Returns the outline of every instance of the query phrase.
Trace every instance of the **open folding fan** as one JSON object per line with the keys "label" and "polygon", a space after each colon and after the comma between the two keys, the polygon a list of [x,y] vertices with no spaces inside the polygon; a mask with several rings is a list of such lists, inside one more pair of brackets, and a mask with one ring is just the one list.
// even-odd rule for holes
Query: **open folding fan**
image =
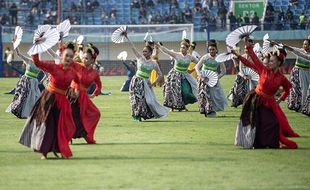
{"label": "open folding fan", "polygon": [[128,56],[127,51],[123,51],[118,54],[117,59],[124,61],[127,59],[127,54]]}
{"label": "open folding fan", "polygon": [[20,26],[16,26],[13,40],[13,46],[14,50],[18,47],[22,39],[23,31],[21,27]]}
{"label": "open folding fan", "polygon": [[10,55],[9,53],[6,60],[8,65],[9,64],[10,65],[12,61],[12,56],[13,56],[11,52]]}
{"label": "open folding fan", "polygon": [[71,25],[69,19],[67,19],[65,20],[58,25],[57,26],[56,28],[60,35],[60,39],[61,39],[68,36],[69,34],[70,28],[71,30]]}
{"label": "open folding fan", "polygon": [[80,45],[82,44],[84,40],[84,36],[83,35],[79,35],[76,40],[76,42],[79,46]]}
{"label": "open folding fan", "polygon": [[269,40],[269,35],[268,33],[264,35],[263,40],[264,41],[263,44],[262,51],[260,52],[265,53],[267,53],[272,52],[278,48],[283,47],[283,44],[273,45],[271,42],[271,40]]}
{"label": "open folding fan", "polygon": [[218,55],[217,56],[215,59],[217,62],[224,62],[232,59],[233,58],[233,54],[229,52],[225,52],[227,53],[222,53]]}
{"label": "open folding fan", "polygon": [[260,53],[262,50],[262,48],[259,43],[255,43],[254,48],[253,46],[253,51],[256,53]]}
{"label": "open folding fan", "polygon": [[124,35],[127,30],[127,26],[122,26],[120,27],[113,32],[111,38],[112,42],[117,43],[123,43],[125,39],[125,36]]}
{"label": "open folding fan", "polygon": [[245,25],[247,26],[243,26],[236,29],[227,36],[226,40],[226,44],[232,47],[236,45],[238,43],[243,39],[246,37],[249,37],[250,35],[257,27],[256,25]]}
{"label": "open folding fan", "polygon": [[187,34],[186,30],[183,30],[182,35],[182,40],[187,38]]}
{"label": "open folding fan", "polygon": [[[217,62],[224,62],[232,59],[234,55],[231,53],[231,48],[227,47],[227,51],[226,53],[222,53],[218,55],[217,56],[215,59]],[[236,47],[233,47],[234,50]]]}
{"label": "open folding fan", "polygon": [[260,80],[259,79],[259,75],[253,70],[249,68],[244,68],[243,71],[244,75],[250,76],[251,78],[251,80],[256,81]]}
{"label": "open folding fan", "polygon": [[218,74],[216,72],[209,70],[203,70],[202,72],[201,70],[201,75],[204,77],[208,78],[208,80],[207,84],[209,87],[213,87],[217,84],[218,80]]}
{"label": "open folding fan", "polygon": [[42,53],[53,47],[55,45],[56,45],[59,39],[59,35],[58,31],[54,28],[50,28],[52,27],[48,25],[42,25],[44,26],[40,26],[35,32],[33,40],[33,46],[29,49],[28,54],[31,55]]}

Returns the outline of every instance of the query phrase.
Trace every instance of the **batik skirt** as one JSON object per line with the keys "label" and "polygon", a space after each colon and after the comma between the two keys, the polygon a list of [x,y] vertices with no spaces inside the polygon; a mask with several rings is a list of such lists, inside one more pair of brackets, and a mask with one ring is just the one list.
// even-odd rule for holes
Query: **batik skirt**
{"label": "batik skirt", "polygon": [[179,110],[184,110],[186,105],[188,104],[192,104],[196,102],[197,102],[198,91],[197,82],[196,80],[191,74],[178,72],[173,69],[168,73],[167,79],[164,85],[164,106],[174,109]]}
{"label": "batik skirt", "polygon": [[23,75],[18,82],[17,85],[12,103],[7,108],[6,112],[10,112],[19,118],[27,118],[30,114],[31,111],[33,107],[40,95],[39,84],[38,80],[35,78],[28,77],[24,75]]}
{"label": "batik skirt", "polygon": [[168,110],[160,104],[157,100],[154,92],[150,84],[149,80],[134,76],[131,81],[129,90],[131,107],[132,109],[132,117],[134,118],[145,119],[143,120],[154,118],[163,118],[167,116],[168,114]]}

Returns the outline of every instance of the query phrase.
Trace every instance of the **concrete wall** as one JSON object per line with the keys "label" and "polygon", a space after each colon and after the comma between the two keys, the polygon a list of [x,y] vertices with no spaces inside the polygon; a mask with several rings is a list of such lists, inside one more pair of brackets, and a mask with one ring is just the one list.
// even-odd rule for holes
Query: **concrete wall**
{"label": "concrete wall", "polygon": [[[122,51],[124,51],[124,50],[128,52],[128,59],[134,59],[134,57],[131,49],[128,43],[118,44],[111,43],[107,43],[108,47],[103,43],[94,43],[99,49],[100,51],[99,60],[116,60],[117,55]],[[284,40],[280,42],[297,47],[301,47],[303,42],[302,40],[293,40],[295,41],[289,40]],[[163,44],[168,48],[177,51],[179,50],[179,42],[167,42]],[[197,44],[196,51],[201,54],[201,55],[205,53],[206,47],[205,42],[198,42]],[[26,44],[21,44],[20,47],[22,53],[26,54],[31,45],[30,43]],[[225,41],[219,41],[218,44],[219,51],[220,53],[226,51]],[[140,43],[135,43],[138,50],[142,50],[144,43],[138,42]],[[160,56],[160,59],[167,60],[169,60],[169,57],[162,53]],[[48,60],[52,59],[46,54],[43,54],[42,57],[43,60]],[[9,46],[12,50],[12,44],[10,43],[5,43],[3,47],[3,51],[4,49]],[[289,53],[288,58],[294,58],[294,54]],[[15,54],[15,60],[20,60]],[[262,40],[258,42],[262,45]],[[53,49],[56,51],[56,48]]]}

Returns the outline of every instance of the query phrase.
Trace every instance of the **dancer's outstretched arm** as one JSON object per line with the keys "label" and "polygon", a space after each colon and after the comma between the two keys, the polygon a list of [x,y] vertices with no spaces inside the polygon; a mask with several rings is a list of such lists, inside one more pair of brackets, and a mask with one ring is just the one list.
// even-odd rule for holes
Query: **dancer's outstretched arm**
{"label": "dancer's outstretched arm", "polygon": [[135,46],[133,42],[128,38],[127,33],[125,33],[125,37],[126,37],[129,43],[130,44],[133,51],[136,57],[137,58],[141,58],[142,56],[138,51]]}
{"label": "dancer's outstretched arm", "polygon": [[16,51],[17,55],[24,61],[24,63],[29,64],[33,61],[32,60],[31,58],[20,53],[20,51],[18,47],[17,46]]}
{"label": "dancer's outstretched arm", "polygon": [[288,50],[292,52],[296,55],[305,59],[310,60],[310,54],[305,53],[303,49],[290,46],[285,45],[284,47]]}
{"label": "dancer's outstretched arm", "polygon": [[224,63],[222,63],[224,62],[220,63],[220,74],[218,76],[219,79],[223,77],[226,73],[226,67]]}
{"label": "dancer's outstretched arm", "polygon": [[174,58],[175,60],[176,58],[179,54],[178,53],[173,51],[174,50],[170,50],[165,47],[159,43],[156,44],[161,51],[166,54]]}

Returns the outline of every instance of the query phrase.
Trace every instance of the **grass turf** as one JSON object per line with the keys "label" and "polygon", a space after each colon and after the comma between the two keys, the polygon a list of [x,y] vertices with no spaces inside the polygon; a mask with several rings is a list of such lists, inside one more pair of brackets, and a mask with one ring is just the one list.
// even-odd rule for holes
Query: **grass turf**
{"label": "grass turf", "polygon": [[[304,137],[296,139],[300,148],[296,150],[267,150],[247,150],[238,148],[233,145],[236,125],[240,114],[240,109],[229,108],[224,112],[218,113],[218,118],[206,118],[197,111],[197,103],[188,107],[190,112],[173,112],[164,120],[151,120],[139,123],[131,120],[128,93],[122,93],[118,90],[126,77],[103,77],[104,92],[112,91],[114,95],[97,97],[94,101],[101,111],[101,119],[96,132],[97,145],[86,145],[84,140],[74,140],[74,144],[71,146],[74,156],[68,160],[54,159],[52,154],[47,155],[52,159],[41,161],[39,155],[24,147],[17,142],[25,120],[19,120],[12,115],[4,112],[14,96],[10,95],[0,95],[0,123],[0,189],[21,189],[25,190],[48,189],[63,189],[67,190],[90,189],[162,189],[262,189],[310,189],[310,132],[309,117],[287,110],[283,102],[282,106],[291,124],[297,132]],[[4,93],[14,87],[18,79],[0,78],[0,93]],[[221,81],[227,95],[233,83],[234,76],[225,76]],[[156,88],[157,96],[162,103],[162,88]]]}

